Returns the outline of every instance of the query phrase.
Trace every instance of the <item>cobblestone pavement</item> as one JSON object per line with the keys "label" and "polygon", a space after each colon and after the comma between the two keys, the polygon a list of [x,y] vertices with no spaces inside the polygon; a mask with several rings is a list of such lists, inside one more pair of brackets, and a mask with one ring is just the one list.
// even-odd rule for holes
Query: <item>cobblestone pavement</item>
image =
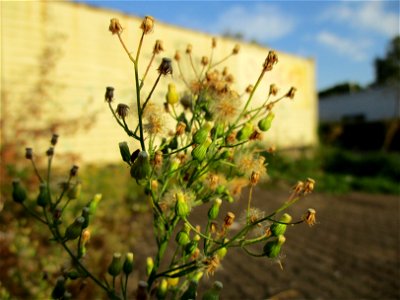
{"label": "cobblestone pavement", "polygon": [[[221,280],[224,285],[222,299],[272,299],[276,300],[291,299],[400,299],[400,272],[399,197],[351,193],[347,195],[337,196],[315,194],[301,200],[287,211],[297,220],[309,207],[316,208],[318,224],[311,228],[304,224],[288,228],[286,235],[287,240],[282,249],[284,256],[282,260],[283,270],[274,262],[266,258],[257,258],[249,257],[240,249],[230,250],[227,256],[222,262],[222,268],[211,278],[205,280],[202,289],[211,285],[214,280]],[[254,197],[253,206],[270,211],[279,206],[289,196],[286,192],[256,190]],[[242,200],[232,206],[231,210],[238,215],[246,201]],[[200,223],[206,214],[203,210],[195,213],[194,221]]]}

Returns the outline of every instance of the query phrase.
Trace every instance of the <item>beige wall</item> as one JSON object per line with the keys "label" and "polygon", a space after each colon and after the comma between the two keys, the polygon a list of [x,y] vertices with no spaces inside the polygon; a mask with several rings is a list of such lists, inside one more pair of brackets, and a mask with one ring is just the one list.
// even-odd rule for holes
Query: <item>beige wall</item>
{"label": "beige wall", "polygon": [[[84,162],[103,161],[113,161],[119,158],[118,142],[128,139],[114,121],[104,101],[105,86],[115,86],[117,100],[132,105],[134,100],[133,68],[115,36],[110,35],[108,28],[110,18],[117,17],[123,25],[127,46],[134,51],[140,34],[139,27],[140,19],[120,13],[67,2],[20,2],[5,1],[1,3],[2,14],[1,40],[2,44],[2,91],[7,91],[8,98],[7,114],[11,115],[22,109],[18,104],[21,98],[26,96],[37,75],[38,57],[45,45],[62,50],[62,55],[51,78],[53,86],[50,90],[48,98],[60,104],[53,106],[52,117],[62,117],[66,115],[77,116],[85,110],[98,111],[97,120],[90,131],[62,138],[58,151],[74,151],[80,153]],[[275,83],[280,87],[282,93],[292,86],[298,87],[298,92],[294,101],[283,101],[276,110],[276,122],[267,137],[266,144],[281,147],[298,147],[316,144],[317,109],[315,87],[315,61],[279,52],[279,62],[273,72],[268,74],[256,96],[260,101],[265,97],[270,83]],[[172,57],[176,49],[185,50],[187,43],[192,43],[194,53],[200,55],[209,55],[211,39],[209,35],[157,22],[153,34],[146,36],[143,53],[150,53],[156,39],[162,39],[166,50],[156,61],[149,75],[145,92],[148,91],[157,74],[155,70],[162,56]],[[238,91],[242,91],[249,84],[255,82],[269,49],[254,45],[242,44],[240,54],[228,61],[230,69],[235,76]],[[215,56],[221,58],[231,51],[236,41],[220,38]],[[166,83],[179,80],[176,65],[173,78],[162,79],[163,84],[157,87],[153,100],[164,101]],[[150,54],[141,56],[141,62],[148,61]],[[12,132],[13,128],[7,128],[7,123],[1,132]],[[135,120],[132,116],[128,123],[134,124]],[[31,144],[36,145],[38,141],[33,140]],[[142,63],[142,72],[145,67]]]}

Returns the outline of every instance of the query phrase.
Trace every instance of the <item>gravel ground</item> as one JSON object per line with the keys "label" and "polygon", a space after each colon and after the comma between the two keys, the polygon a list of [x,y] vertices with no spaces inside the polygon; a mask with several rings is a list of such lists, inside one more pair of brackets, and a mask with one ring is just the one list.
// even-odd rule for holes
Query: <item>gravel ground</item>
{"label": "gravel ground", "polygon": [[[400,272],[399,197],[395,196],[372,195],[357,193],[341,196],[334,196],[322,194],[313,194],[301,200],[287,211],[297,220],[310,207],[316,208],[318,224],[311,228],[304,224],[288,228],[286,235],[287,240],[282,249],[283,256],[282,261],[283,271],[279,264],[266,258],[251,258],[239,249],[231,250],[223,261],[221,269],[211,278],[204,280],[199,293],[218,279],[224,283],[221,299],[272,299],[276,300],[287,299],[400,299]],[[288,196],[287,192],[255,190],[253,205],[270,212],[279,206]],[[149,253],[153,247],[151,243],[151,231],[149,230],[143,235],[140,249]],[[246,201],[241,200],[230,209],[238,215]],[[195,213],[193,221],[201,224],[206,212],[199,211]],[[141,250],[137,248],[139,258]],[[143,224],[149,221],[147,217]]]}

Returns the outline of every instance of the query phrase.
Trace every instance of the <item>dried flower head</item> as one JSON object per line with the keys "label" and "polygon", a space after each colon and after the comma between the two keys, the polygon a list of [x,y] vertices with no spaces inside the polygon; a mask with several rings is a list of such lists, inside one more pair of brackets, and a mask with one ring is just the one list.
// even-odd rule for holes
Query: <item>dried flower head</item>
{"label": "dried flower head", "polygon": [[278,57],[275,51],[269,51],[268,55],[263,65],[263,70],[266,71],[271,71],[276,63],[278,63]]}
{"label": "dried flower head", "polygon": [[113,101],[114,95],[114,88],[112,87],[106,87],[105,100],[106,102],[111,103]]}
{"label": "dried flower head", "polygon": [[153,31],[154,25],[154,18],[150,16],[145,16],[140,26],[140,29],[142,29],[144,34],[147,34]]}
{"label": "dried flower head", "polygon": [[121,103],[119,104],[118,104],[116,109],[116,113],[121,119],[125,119],[129,112],[129,108],[130,109],[128,105]]}
{"label": "dried flower head", "polygon": [[121,34],[123,30],[123,29],[117,18],[113,18],[110,20],[109,31],[113,34]]}
{"label": "dried flower head", "polygon": [[184,122],[181,121],[177,124],[176,129],[175,135],[179,136],[185,133],[186,125]]}
{"label": "dried flower head", "polygon": [[172,63],[171,59],[167,58],[163,58],[161,63],[158,69],[159,73],[163,75],[164,75],[173,74]]}
{"label": "dried flower head", "polygon": [[312,192],[314,190],[315,184],[315,180],[314,180],[311,178],[307,178],[307,179],[304,186],[304,194],[308,194]]}
{"label": "dried flower head", "polygon": [[217,174],[211,173],[210,173],[207,178],[209,188],[212,190],[215,190],[217,187],[219,183],[219,176]]}
{"label": "dried flower head", "polygon": [[162,112],[162,109],[154,104],[150,103],[146,107],[144,111],[143,116],[145,120],[144,129],[150,134],[158,134],[163,132],[165,128],[165,124],[164,119]]}
{"label": "dried flower head", "polygon": [[257,171],[253,171],[250,177],[250,182],[252,186],[258,185],[256,184],[259,182],[260,178],[260,173]]}
{"label": "dried flower head", "polygon": [[219,268],[220,264],[220,260],[218,256],[219,255],[214,255],[214,256],[207,258],[204,261],[203,259],[204,269],[207,276],[213,276],[216,270]]}
{"label": "dried flower head", "polygon": [[278,86],[277,88],[276,84],[271,84],[269,90],[269,95],[276,96],[278,92]]}
{"label": "dried flower head", "polygon": [[236,44],[233,49],[232,52],[233,55],[235,55],[239,53],[240,49],[240,45],[238,44]]}
{"label": "dried flower head", "polygon": [[164,51],[163,44],[164,43],[160,40],[156,40],[153,50],[154,55],[155,54],[158,54],[163,51]]}
{"label": "dried flower head", "polygon": [[238,115],[240,111],[240,98],[235,95],[233,96],[228,94],[216,99],[210,103],[210,110],[215,120],[222,122],[230,122],[234,120]]}
{"label": "dried flower head", "polygon": [[31,148],[26,148],[25,157],[26,159],[31,160],[33,157],[33,149]]}
{"label": "dried flower head", "polygon": [[230,212],[228,212],[225,217],[224,220],[224,227],[227,228],[228,228],[233,224],[235,217],[234,213]]}
{"label": "dried flower head", "polygon": [[316,213],[315,209],[311,208],[309,208],[306,213],[303,217],[303,221],[311,227],[312,226],[316,224]]}
{"label": "dried flower head", "polygon": [[293,188],[292,187],[294,194],[299,195],[303,193],[305,184],[304,183],[303,181],[298,181],[294,187]]}
{"label": "dried flower head", "polygon": [[287,97],[291,99],[293,99],[297,90],[295,87],[291,87],[287,93],[286,96]]}
{"label": "dried flower head", "polygon": [[209,63],[209,61],[207,56],[203,56],[201,59],[201,63],[204,67],[205,66]]}
{"label": "dried flower head", "polygon": [[162,166],[163,160],[163,155],[161,151],[156,151],[154,155],[153,162],[154,167],[159,168]]}
{"label": "dried flower head", "polygon": [[251,133],[251,134],[249,138],[249,140],[262,140],[262,133],[256,129]]}

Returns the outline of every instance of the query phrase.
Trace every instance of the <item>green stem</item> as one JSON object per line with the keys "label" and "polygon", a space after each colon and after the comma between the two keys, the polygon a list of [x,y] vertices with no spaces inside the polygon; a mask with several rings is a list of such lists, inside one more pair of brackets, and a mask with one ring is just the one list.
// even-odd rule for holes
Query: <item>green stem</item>
{"label": "green stem", "polygon": [[146,149],[144,141],[143,125],[142,120],[142,112],[140,100],[140,88],[139,83],[138,66],[136,62],[134,66],[135,72],[135,76],[136,92],[136,96],[137,108],[139,123],[140,138],[139,140],[141,145],[142,151],[145,151]]}
{"label": "green stem", "polygon": [[43,223],[44,224],[48,225],[48,223],[44,220],[37,214],[33,211],[27,206],[23,202],[21,203],[24,208],[25,208],[27,212],[39,221]]}
{"label": "green stem", "polygon": [[148,96],[143,104],[143,106],[141,108],[141,113],[143,112],[153,93],[160,79],[162,74],[160,72],[150,92]]}
{"label": "green stem", "polygon": [[123,124],[120,120],[116,114],[110,102],[108,102],[109,108],[118,124],[121,126],[128,135],[138,140],[139,140],[139,138],[136,134],[136,132],[132,132],[131,129],[130,131],[125,121],[125,119],[123,119]]}
{"label": "green stem", "polygon": [[155,57],[155,53],[153,52],[152,56],[147,67],[145,72],[141,80],[140,87],[141,90],[144,84],[144,82],[146,78],[152,63]]}
{"label": "green stem", "polygon": [[40,182],[43,183],[44,181],[40,175],[37,168],[33,158],[31,160],[34,171]]}

